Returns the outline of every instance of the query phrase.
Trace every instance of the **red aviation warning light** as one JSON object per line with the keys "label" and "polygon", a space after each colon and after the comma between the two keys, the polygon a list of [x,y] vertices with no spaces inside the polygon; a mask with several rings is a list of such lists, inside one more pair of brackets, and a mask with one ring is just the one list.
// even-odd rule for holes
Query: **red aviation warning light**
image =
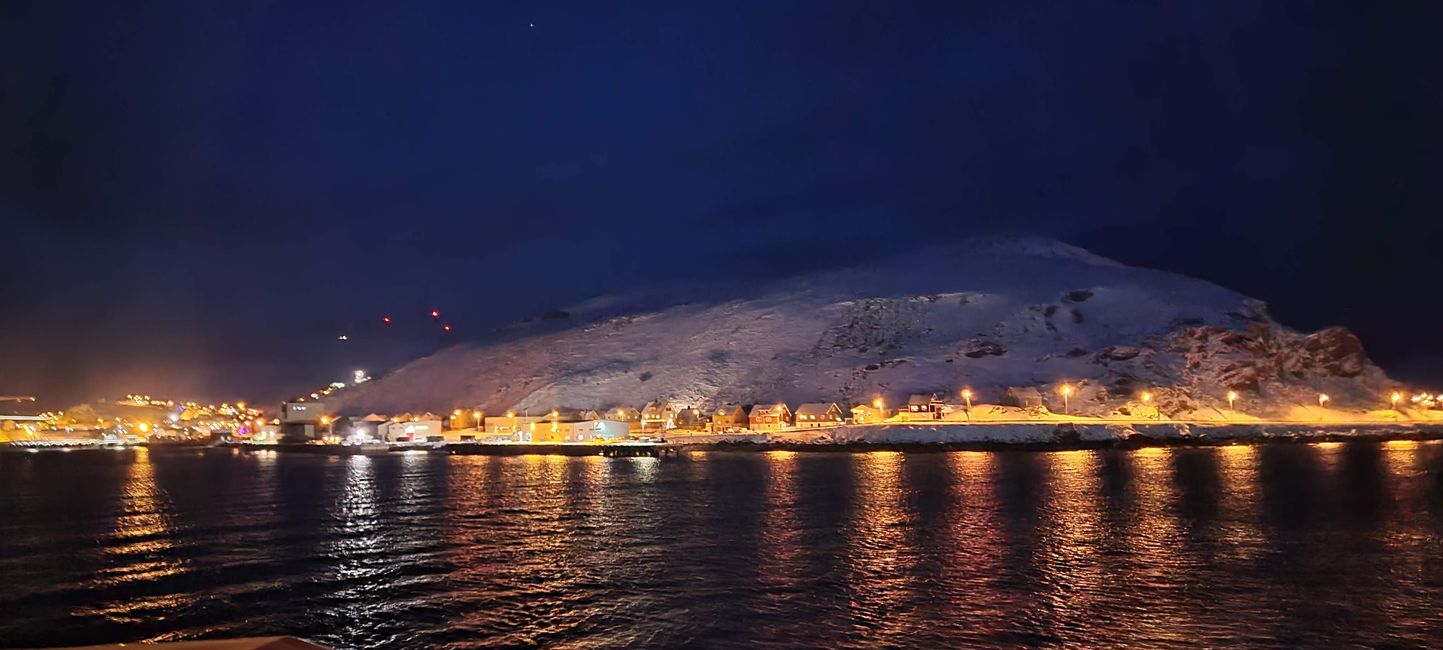
{"label": "red aviation warning light", "polygon": [[439,318],[439,311],[437,310],[432,310],[430,313],[433,318]]}
{"label": "red aviation warning light", "polygon": [[383,316],[382,320],[383,324],[390,324],[392,321],[391,317],[387,316]]}
{"label": "red aviation warning light", "polygon": [[449,324],[444,324],[442,329],[446,332],[451,332],[453,327]]}

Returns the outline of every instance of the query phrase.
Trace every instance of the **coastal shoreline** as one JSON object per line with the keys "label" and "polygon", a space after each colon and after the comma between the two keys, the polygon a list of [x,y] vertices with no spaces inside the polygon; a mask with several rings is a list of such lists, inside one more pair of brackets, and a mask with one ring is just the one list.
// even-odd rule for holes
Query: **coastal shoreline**
{"label": "coastal shoreline", "polygon": [[148,449],[153,452],[188,452],[219,450],[243,453],[291,453],[329,456],[423,454],[516,456],[521,455],[603,456],[617,457],[682,455],[693,452],[863,452],[886,451],[917,453],[957,451],[1064,451],[1177,447],[1212,447],[1246,445],[1363,442],[1426,442],[1443,440],[1443,425],[1391,424],[1334,425],[1234,424],[1140,424],[1012,423],[1006,424],[902,424],[851,426],[760,434],[678,434],[657,443],[573,444],[451,443],[428,446],[395,445],[381,449],[339,445],[222,443],[209,445],[199,444],[34,446],[0,445],[0,453],[15,452]]}

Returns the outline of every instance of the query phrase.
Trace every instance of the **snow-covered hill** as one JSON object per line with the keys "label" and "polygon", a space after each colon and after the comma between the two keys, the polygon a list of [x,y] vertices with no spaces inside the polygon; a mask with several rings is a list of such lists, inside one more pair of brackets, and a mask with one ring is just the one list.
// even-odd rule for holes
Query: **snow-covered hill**
{"label": "snow-covered hill", "polygon": [[[674,400],[703,407],[726,402],[868,401],[881,394],[893,405],[913,391],[952,394],[964,385],[973,388],[978,402],[997,402],[1007,386],[1039,386],[1055,411],[1062,408],[1055,389],[1064,381],[1079,387],[1072,408],[1077,413],[1113,413],[1147,389],[1166,413],[1203,415],[1225,409],[1228,390],[1239,391],[1238,410],[1254,415],[1280,415],[1327,392],[1339,408],[1374,409],[1394,385],[1367,359],[1357,338],[1342,328],[1302,335],[1271,321],[1262,303],[1203,281],[1159,271],[1124,266],[1075,247],[1046,239],[977,239],[953,246],[916,252],[852,269],[814,273],[762,287],[746,298],[638,307],[638,300],[625,297],[595,300],[568,311],[569,327],[560,327],[555,313],[535,335],[512,329],[492,344],[457,344],[332,398],[339,412],[431,410],[479,406],[490,412],[639,405],[652,400]],[[614,316],[618,303],[638,311]]]}

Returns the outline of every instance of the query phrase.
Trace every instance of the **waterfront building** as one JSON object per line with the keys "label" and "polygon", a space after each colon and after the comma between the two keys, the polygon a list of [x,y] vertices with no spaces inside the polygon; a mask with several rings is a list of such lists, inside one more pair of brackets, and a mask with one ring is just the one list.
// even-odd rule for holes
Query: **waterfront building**
{"label": "waterfront building", "polygon": [[627,423],[628,427],[629,433],[635,434],[640,433],[642,429],[641,422],[641,413],[638,409],[628,406],[620,406],[607,410],[605,414],[606,419],[619,420]]}
{"label": "waterfront building", "polygon": [[294,440],[313,440],[326,434],[326,428],[321,422],[323,418],[327,416],[325,404],[319,401],[301,402],[283,402],[280,409],[279,423],[283,437]]}
{"label": "waterfront building", "polygon": [[711,413],[710,430],[713,433],[732,433],[741,431],[749,428],[749,417],[750,405],[727,404],[719,407]]}
{"label": "waterfront building", "polygon": [[799,405],[795,412],[795,428],[817,428],[841,425],[844,419],[841,409],[834,401],[830,403],[807,403]]}
{"label": "waterfront building", "polygon": [[709,419],[706,413],[699,409],[694,407],[687,407],[678,410],[674,415],[673,420],[675,428],[693,431],[703,431],[707,429]]}
{"label": "waterfront building", "polygon": [[484,419],[485,433],[514,436],[529,433],[533,424],[540,422],[547,422],[548,418],[544,416],[537,416],[508,414],[503,416],[489,416]]}
{"label": "waterfront building", "polygon": [[852,421],[856,423],[873,423],[885,421],[889,416],[888,410],[867,404],[859,404],[850,409]]}
{"label": "waterfront building", "polygon": [[563,442],[586,443],[594,443],[610,442],[624,439],[628,436],[629,430],[628,423],[618,420],[596,419],[573,422],[563,422],[557,424]]}
{"label": "waterfront building", "polygon": [[[393,443],[450,442],[460,440],[459,433],[443,429],[442,419],[437,418],[428,420],[400,421],[389,422],[380,428],[380,437],[383,442]],[[453,440],[448,440],[448,433]]]}
{"label": "waterfront building", "polygon": [[923,421],[940,419],[942,409],[944,402],[937,393],[929,394],[914,394],[909,396],[904,413],[907,421]]}
{"label": "waterfront building", "polygon": [[793,420],[792,412],[786,404],[782,403],[768,405],[756,405],[750,410],[748,420],[750,429],[757,432],[780,431],[791,427]]}
{"label": "waterfront building", "polygon": [[675,415],[678,409],[669,402],[650,402],[645,405],[641,411],[641,432],[646,433],[659,432],[675,427]]}

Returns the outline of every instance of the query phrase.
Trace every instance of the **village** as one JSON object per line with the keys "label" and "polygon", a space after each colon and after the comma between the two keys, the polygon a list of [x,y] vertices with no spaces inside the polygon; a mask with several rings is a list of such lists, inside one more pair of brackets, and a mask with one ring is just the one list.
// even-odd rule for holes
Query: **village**
{"label": "village", "polygon": [[[1154,391],[1142,391],[1107,415],[1073,413],[1071,402],[1081,397],[1082,387],[1065,382],[1045,390],[1033,387],[1006,388],[995,403],[974,402],[975,393],[967,387],[953,393],[910,393],[893,408],[884,397],[844,406],[836,402],[724,404],[711,409],[665,401],[649,402],[641,407],[617,406],[606,409],[554,409],[538,412],[509,410],[494,416],[479,408],[454,408],[450,413],[419,413],[343,415],[329,413],[324,401],[295,401],[282,404],[279,418],[257,426],[245,440],[253,443],[308,442],[320,444],[447,445],[470,443],[557,445],[632,442],[708,442],[757,436],[778,439],[843,427],[937,427],[975,425],[1099,424],[1103,425],[1195,423],[1201,419],[1172,419],[1159,409]],[[1378,408],[1358,412],[1333,409],[1329,395],[1318,392],[1315,405],[1296,406],[1285,418],[1266,419],[1245,413],[1236,391],[1225,391],[1226,408],[1218,407],[1203,420],[1226,424],[1329,424],[1333,425],[1423,422],[1439,420],[1435,396],[1426,393],[1406,397],[1398,391],[1381,397]]]}
{"label": "village", "polygon": [[[1180,413],[1174,410],[1175,389],[1142,390],[1102,411],[1097,408],[1105,394],[1087,382],[1004,388],[989,400],[970,389],[901,395],[894,408],[885,395],[875,395],[870,402],[728,403],[708,409],[675,401],[653,401],[638,407],[621,405],[603,409],[508,410],[489,415],[484,408],[454,408],[450,412],[350,413],[331,407],[326,399],[347,385],[340,382],[282,404],[272,417],[247,404],[205,404],[159,399],[137,393],[116,401],[79,405],[66,411],[0,416],[0,442],[23,446],[165,444],[303,445],[335,448],[365,446],[376,449],[484,445],[564,445],[750,442],[802,442],[868,439],[883,431],[904,432],[914,441],[941,441],[981,425],[1018,431],[1067,425],[1073,427],[1246,427],[1255,425],[1353,427],[1436,425],[1443,421],[1443,402],[1437,394],[1392,391],[1346,408],[1337,407],[1329,394],[1319,392],[1284,409],[1249,403],[1253,398],[1228,389],[1219,394],[1218,404]],[[354,383],[365,383],[371,378],[358,370]]]}

